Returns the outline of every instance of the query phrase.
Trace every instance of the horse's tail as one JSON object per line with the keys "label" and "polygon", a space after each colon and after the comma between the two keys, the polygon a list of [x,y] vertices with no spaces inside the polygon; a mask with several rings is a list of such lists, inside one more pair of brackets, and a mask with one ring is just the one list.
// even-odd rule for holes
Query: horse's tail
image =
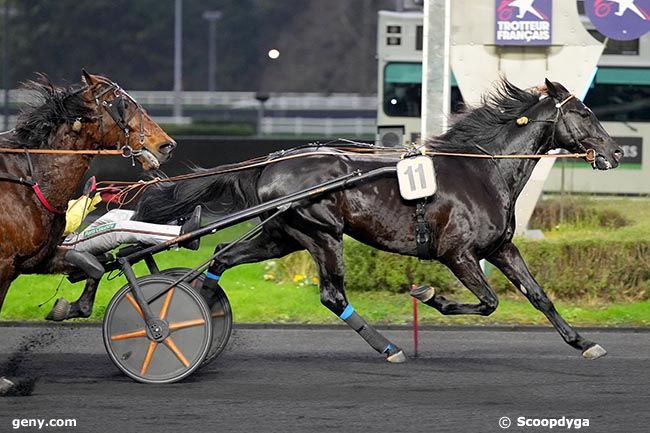
{"label": "horse's tail", "polygon": [[[203,177],[159,184],[146,190],[139,201],[133,219],[136,220],[163,224],[191,213],[196,205],[202,205],[205,213],[218,217],[259,204],[259,200],[257,192],[257,184],[262,168],[252,168],[229,173],[210,175]],[[207,169],[195,168],[194,173],[210,173]]]}

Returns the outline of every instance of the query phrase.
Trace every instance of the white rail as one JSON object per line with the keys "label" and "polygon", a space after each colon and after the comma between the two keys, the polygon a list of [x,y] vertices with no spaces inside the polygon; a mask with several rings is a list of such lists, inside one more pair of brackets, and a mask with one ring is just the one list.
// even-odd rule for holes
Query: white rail
{"label": "white rail", "polygon": [[293,117],[266,117],[262,119],[262,134],[266,135],[279,133],[299,135],[308,134],[321,134],[325,136],[334,136],[338,134],[352,134],[355,136],[374,134],[376,131],[376,120],[372,118],[315,118]]}
{"label": "white rail", "polygon": [[[367,96],[351,93],[335,93],[327,95],[315,93],[289,93],[275,94],[271,93],[269,99],[264,105],[266,109],[287,110],[372,110],[376,109],[377,99],[376,95]],[[256,92],[201,92],[187,91],[182,93],[182,105],[187,106],[212,106],[229,107],[234,109],[257,108],[260,104],[255,98]],[[132,96],[146,107],[155,106],[172,106],[174,102],[174,93],[170,91],[128,91]],[[9,101],[14,104],[25,104],[31,100],[30,92],[23,89],[10,90]],[[4,99],[4,90],[0,90],[0,104]]]}

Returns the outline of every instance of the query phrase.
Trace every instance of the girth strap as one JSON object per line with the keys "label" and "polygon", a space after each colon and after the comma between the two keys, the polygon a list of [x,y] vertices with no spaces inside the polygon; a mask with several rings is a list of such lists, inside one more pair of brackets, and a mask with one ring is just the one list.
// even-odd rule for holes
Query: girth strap
{"label": "girth strap", "polygon": [[418,258],[422,260],[430,260],[431,258],[430,250],[431,240],[431,229],[425,217],[425,213],[426,199],[416,204],[415,222],[417,253]]}

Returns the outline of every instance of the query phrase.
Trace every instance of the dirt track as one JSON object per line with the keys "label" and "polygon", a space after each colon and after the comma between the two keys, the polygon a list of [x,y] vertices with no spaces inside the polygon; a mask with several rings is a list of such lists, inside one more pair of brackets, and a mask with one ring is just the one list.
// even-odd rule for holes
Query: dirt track
{"label": "dirt track", "polygon": [[[567,431],[566,427],[545,428],[517,427],[517,418],[588,418],[590,426],[581,429],[588,432],[647,432],[650,427],[650,332],[582,332],[585,336],[601,343],[610,353],[598,361],[585,361],[552,330],[466,330],[432,329],[421,332],[420,357],[401,365],[390,365],[373,353],[357,335],[345,328],[237,328],[224,355],[182,383],[163,386],[142,385],[132,382],[113,366],[104,351],[99,327],[0,327],[0,363],[13,374],[30,375],[36,379],[31,397],[0,398],[0,431],[12,431],[13,418],[77,418],[77,429],[44,428],[40,431],[122,432],[194,432],[423,431],[429,432],[450,431],[477,432],[504,431],[496,424],[503,415],[512,418],[511,431]],[[411,353],[411,336],[407,330],[388,330],[385,334]],[[26,428],[15,431],[38,431]]]}

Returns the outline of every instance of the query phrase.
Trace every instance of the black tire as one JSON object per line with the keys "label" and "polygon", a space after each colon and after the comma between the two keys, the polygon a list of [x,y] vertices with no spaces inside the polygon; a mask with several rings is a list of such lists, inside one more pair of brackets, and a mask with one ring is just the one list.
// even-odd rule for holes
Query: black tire
{"label": "black tire", "polygon": [[[171,333],[164,341],[158,344],[148,338],[144,332],[145,324],[138,306],[131,294],[131,286],[128,284],[121,288],[108,304],[103,320],[103,340],[109,356],[115,365],[128,376],[139,382],[160,384],[176,382],[188,376],[200,366],[209,352],[212,338],[211,314],[205,301],[189,284],[182,282],[174,286],[172,293],[167,292],[150,303],[151,310],[158,318],[162,311],[166,310],[165,320],[168,324]],[[173,283],[174,279],[168,276],[152,275],[138,278],[138,284],[146,298],[150,299]]]}
{"label": "black tire", "polygon": [[[216,299],[215,303],[211,306],[212,324],[212,341],[209,352],[201,366],[207,365],[219,356],[225,348],[230,338],[232,330],[232,312],[230,303],[226,294],[220,287],[215,293]],[[190,268],[175,267],[160,271],[161,274],[171,276],[174,278],[179,278],[190,270]],[[191,282],[192,287],[198,292],[205,278],[205,274],[202,274]]]}

